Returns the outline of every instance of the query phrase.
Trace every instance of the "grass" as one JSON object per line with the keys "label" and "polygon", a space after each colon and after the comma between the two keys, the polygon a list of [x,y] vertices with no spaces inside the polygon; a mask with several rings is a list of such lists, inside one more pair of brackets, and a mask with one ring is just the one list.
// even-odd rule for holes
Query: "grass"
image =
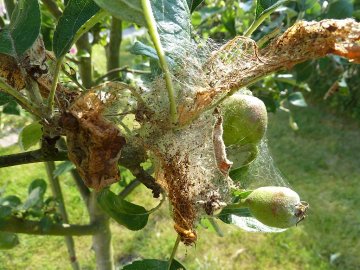
{"label": "grass", "polygon": [[[292,187],[311,205],[309,216],[299,226],[278,234],[247,233],[235,227],[218,223],[226,236],[220,237],[208,230],[200,228],[198,233],[199,239],[195,247],[185,247],[181,244],[176,257],[189,269],[243,269],[359,269],[360,261],[358,254],[360,243],[358,239],[360,232],[360,184],[360,130],[358,125],[353,121],[329,114],[317,107],[312,106],[306,109],[295,110],[295,117],[300,127],[298,132],[293,132],[288,125],[288,119],[286,113],[279,113],[271,116],[268,133],[268,143],[276,164]],[[151,215],[148,225],[141,231],[131,232],[112,222],[115,257],[118,265],[123,265],[136,258],[150,258],[165,259],[169,257],[176,237],[166,203],[155,214]],[[20,235],[21,244],[12,250],[0,252],[0,269],[71,269],[62,237],[37,237]],[[34,178],[45,178],[44,166],[40,164],[0,169],[0,186],[7,185],[7,194],[15,194],[23,198],[26,196],[28,183]],[[69,175],[64,175],[61,179],[71,223],[86,223],[88,219],[84,206]],[[94,269],[94,255],[91,249],[91,237],[75,237],[77,255],[83,269]],[[156,203],[151,198],[151,193],[141,186],[129,198],[150,209]],[[20,151],[15,145],[9,148],[0,149],[0,155]]]}

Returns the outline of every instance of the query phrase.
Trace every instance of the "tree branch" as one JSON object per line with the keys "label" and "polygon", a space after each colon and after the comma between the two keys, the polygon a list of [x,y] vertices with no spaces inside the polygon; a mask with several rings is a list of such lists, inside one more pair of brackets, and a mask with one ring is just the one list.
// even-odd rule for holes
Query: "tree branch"
{"label": "tree branch", "polygon": [[20,153],[2,156],[0,156],[0,168],[13,166],[25,164],[41,162],[50,161],[63,161],[68,160],[67,153],[66,151],[59,151],[52,153],[46,153],[41,149],[37,150]]}
{"label": "tree branch", "polygon": [[120,197],[124,198],[130,194],[135,188],[141,184],[141,182],[137,179],[135,179],[131,181],[118,195]]}
{"label": "tree branch", "polygon": [[[106,48],[107,67],[107,71],[110,71],[115,69],[119,67],[120,61],[120,47],[122,40],[122,21],[114,17],[112,17],[111,21],[110,36],[110,40]],[[119,74],[119,71],[115,71],[112,73],[108,73],[108,77],[110,81],[111,80],[117,78]]]}
{"label": "tree branch", "polygon": [[111,70],[110,70],[105,74],[96,79],[95,84],[96,85],[100,83],[104,78],[108,77],[109,79],[113,76],[110,75],[116,74],[122,71],[123,72],[125,72],[137,74],[150,74],[152,73],[148,71],[140,70],[131,69],[127,66],[125,66],[123,67],[115,68]]}
{"label": "tree branch", "polygon": [[75,236],[92,235],[100,231],[101,227],[97,224],[80,225],[60,224],[53,224],[49,227],[45,228],[44,229],[42,223],[38,221],[26,220],[18,218],[13,217],[5,220],[0,220],[0,231],[29,234],[38,235],[53,235],[62,236],[71,235]]}

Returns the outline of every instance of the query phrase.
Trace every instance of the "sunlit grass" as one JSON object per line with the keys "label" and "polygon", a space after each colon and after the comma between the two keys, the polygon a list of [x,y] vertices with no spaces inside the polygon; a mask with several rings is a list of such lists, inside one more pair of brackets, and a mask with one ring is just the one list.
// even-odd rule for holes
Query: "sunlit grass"
{"label": "sunlit grass", "polygon": [[[331,115],[315,107],[295,111],[295,116],[300,127],[298,132],[293,132],[288,125],[287,115],[281,112],[271,116],[268,133],[269,146],[276,163],[291,185],[310,205],[309,215],[299,226],[278,234],[247,233],[234,227],[219,223],[226,236],[221,238],[212,232],[199,228],[199,240],[195,247],[180,246],[177,257],[188,269],[330,269],[357,269],[360,264],[358,253],[360,246],[358,239],[360,232],[360,184],[360,131],[357,124],[349,120]],[[112,224],[115,259],[120,266],[136,258],[152,258],[165,259],[169,257],[176,235],[166,202],[158,212],[150,216],[149,222],[145,229],[137,232],[131,232],[114,223]],[[12,250],[0,252],[0,269],[71,269],[62,237],[37,237],[20,235],[21,244]],[[0,185],[7,184],[7,193],[25,198],[28,184],[33,178],[46,178],[43,164],[36,164],[0,169]],[[84,206],[69,175],[60,177],[71,222],[87,223],[88,219]],[[91,248],[91,237],[76,237],[77,255],[83,269],[95,269],[93,252]],[[150,192],[141,186],[128,198],[150,209],[155,205]],[[20,151],[14,146],[0,150],[1,155]]]}

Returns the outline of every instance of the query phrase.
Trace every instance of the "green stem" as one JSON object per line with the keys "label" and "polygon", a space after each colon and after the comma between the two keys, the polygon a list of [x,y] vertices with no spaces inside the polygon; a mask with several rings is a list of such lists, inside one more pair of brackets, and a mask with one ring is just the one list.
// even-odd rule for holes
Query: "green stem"
{"label": "green stem", "polygon": [[277,28],[268,34],[264,36],[256,42],[258,47],[258,48],[262,48],[265,44],[266,43],[270,40],[274,38],[278,35],[279,35],[281,31],[280,28]]}
{"label": "green stem", "polygon": [[65,56],[62,56],[57,59],[53,76],[53,79],[51,87],[50,92],[48,99],[48,108],[50,115],[51,116],[53,112],[54,102],[55,94],[58,81],[61,68],[64,57]]}
{"label": "green stem", "polygon": [[268,18],[275,9],[281,5],[290,0],[284,0],[278,2],[262,12],[259,17],[254,20],[247,31],[245,31],[244,36],[246,37],[250,37],[255,30],[262,24],[264,20]]}
{"label": "green stem", "polygon": [[178,234],[172,251],[171,255],[169,259],[169,262],[167,270],[170,270],[171,268],[172,263],[177,251],[180,241],[180,237]]}
{"label": "green stem", "polygon": [[[59,207],[59,211],[61,216],[64,223],[69,223],[67,212],[65,206],[64,200],[61,188],[58,177],[54,177],[54,172],[56,167],[54,161],[49,161],[45,163],[45,164],[48,177],[54,198],[57,200]],[[80,268],[79,262],[77,260],[74,240],[72,236],[65,236],[65,241],[70,259],[71,264],[73,269],[75,270],[79,270]]]}
{"label": "green stem", "polygon": [[108,14],[107,13],[105,10],[101,10],[88,20],[77,32],[74,37],[74,39],[73,43],[75,43],[82,35],[86,33],[97,23]]}
{"label": "green stem", "polygon": [[0,231],[29,234],[36,235],[44,235],[63,236],[68,235],[79,236],[92,235],[98,232],[100,228],[98,224],[80,225],[58,224],[52,224],[48,227],[44,228],[44,227],[40,221],[27,220],[19,218],[12,217],[7,219],[0,219]]}
{"label": "green stem", "polygon": [[0,77],[0,89],[4,91],[6,93],[12,96],[19,102],[22,107],[31,113],[41,118],[42,113],[41,112],[37,107],[32,104],[22,95],[15,89],[9,85]]}
{"label": "green stem", "polygon": [[170,114],[171,120],[173,125],[176,125],[178,121],[178,118],[175,98],[174,89],[171,77],[171,75],[163,48],[160,41],[160,37],[156,26],[156,22],[153,16],[150,0],[141,0],[142,5],[145,18],[148,27],[149,33],[153,42],[159,58],[160,64],[164,73],[166,85],[170,106]]}

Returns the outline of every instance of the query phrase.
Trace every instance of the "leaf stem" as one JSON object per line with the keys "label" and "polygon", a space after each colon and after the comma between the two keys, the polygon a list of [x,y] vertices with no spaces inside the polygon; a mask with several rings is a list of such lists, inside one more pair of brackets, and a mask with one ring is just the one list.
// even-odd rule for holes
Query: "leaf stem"
{"label": "leaf stem", "polygon": [[171,268],[172,263],[177,251],[180,241],[180,237],[178,234],[172,251],[171,255],[169,259],[169,262],[167,270],[170,270]]}
{"label": "leaf stem", "polygon": [[176,125],[178,121],[178,118],[176,105],[173,85],[170,72],[164,51],[160,41],[160,37],[156,26],[156,22],[153,16],[151,5],[149,0],[141,0],[142,5],[145,18],[148,27],[149,33],[153,42],[158,55],[160,64],[164,74],[168,95],[170,106],[170,115],[172,124]]}
{"label": "leaf stem", "polygon": [[4,91],[6,93],[12,96],[16,99],[17,99],[20,104],[27,110],[31,113],[41,118],[42,113],[41,112],[37,107],[30,103],[30,101],[29,101],[15,89],[8,84],[0,77],[0,89]]}
{"label": "leaf stem", "polygon": [[250,37],[255,30],[262,24],[264,20],[268,18],[273,11],[278,7],[289,0],[283,0],[278,2],[262,12],[258,18],[254,19],[254,20],[248,29],[248,30],[245,31],[244,36],[246,37]]}
{"label": "leaf stem", "polygon": [[77,42],[77,41],[82,35],[86,33],[107,14],[108,13],[104,10],[101,10],[92,17],[86,22],[82,26],[76,33],[73,40],[73,44]]}

